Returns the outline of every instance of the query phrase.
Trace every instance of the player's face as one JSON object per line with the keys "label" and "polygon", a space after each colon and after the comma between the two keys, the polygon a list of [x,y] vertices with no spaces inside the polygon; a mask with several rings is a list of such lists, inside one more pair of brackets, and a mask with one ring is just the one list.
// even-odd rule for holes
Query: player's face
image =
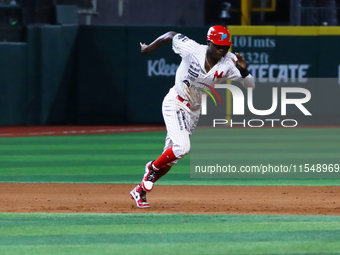
{"label": "player's face", "polygon": [[208,44],[209,50],[212,57],[217,61],[218,61],[227,54],[227,53],[230,48],[230,46],[225,46],[217,45],[209,41]]}

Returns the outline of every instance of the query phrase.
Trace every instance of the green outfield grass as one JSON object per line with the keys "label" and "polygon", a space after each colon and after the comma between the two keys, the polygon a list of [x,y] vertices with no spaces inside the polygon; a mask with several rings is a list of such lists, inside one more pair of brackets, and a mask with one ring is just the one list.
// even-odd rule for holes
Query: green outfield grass
{"label": "green outfield grass", "polygon": [[25,254],[29,255],[64,254],[138,254],[142,253],[153,254],[335,254],[340,251],[340,216],[292,216],[258,215],[195,215],[173,214],[38,214],[0,214],[0,254]]}
{"label": "green outfield grass", "polygon": [[[164,145],[165,131],[154,132],[94,135],[9,138],[0,138],[0,182],[42,182],[95,183],[138,183],[144,171],[144,165],[150,160],[157,158],[160,154]],[[226,129],[226,133],[231,136],[228,140],[228,147],[222,149],[226,152],[226,157],[249,165],[261,162],[291,163],[292,158],[299,163],[319,163],[324,159],[336,163],[340,163],[340,152],[339,148],[340,136],[339,129],[334,128],[324,129],[300,129]],[[322,185],[340,185],[340,178],[328,179],[196,179],[190,178],[190,154],[182,160],[166,175],[157,183],[167,185]]]}
{"label": "green outfield grass", "polygon": [[[0,255],[8,255],[24,254],[29,255],[63,254],[67,255],[108,254],[244,254],[340,254],[340,216],[287,216],[265,215],[215,215],[151,214],[141,210],[142,214],[92,214],[0,213]],[[165,132],[148,132],[143,133],[108,134],[96,135],[7,138],[0,138],[0,182],[119,183],[138,183],[144,171],[144,166],[147,161],[154,159],[161,153],[164,144]],[[336,129],[226,129],[231,138],[228,140],[227,157],[239,160],[247,164],[257,163],[264,160],[271,162],[285,162],[291,158],[313,162],[318,162],[325,158],[339,164],[340,155],[339,150],[340,132]],[[320,185],[340,185],[339,179],[198,179],[190,178],[190,155],[185,158],[157,183],[164,185]]]}

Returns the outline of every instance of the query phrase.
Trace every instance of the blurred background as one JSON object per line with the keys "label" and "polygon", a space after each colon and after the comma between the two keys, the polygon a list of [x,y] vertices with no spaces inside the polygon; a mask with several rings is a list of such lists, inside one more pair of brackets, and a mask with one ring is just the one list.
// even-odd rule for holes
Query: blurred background
{"label": "blurred background", "polygon": [[[224,22],[230,25],[241,25],[241,20],[244,15],[250,16],[249,24],[254,25],[306,25],[310,26],[319,25],[338,25],[339,14],[338,10],[340,1],[336,0],[214,0],[189,0],[185,1],[175,0],[171,1],[143,0],[138,1],[132,0],[1,0],[1,19],[2,25],[11,24],[16,21],[22,25],[37,24],[54,24],[61,22],[71,21],[81,25],[181,25],[209,25]],[[244,9],[249,8],[249,14],[245,13]]]}
{"label": "blurred background", "polygon": [[[334,78],[336,87],[331,87],[324,97],[314,101],[315,115],[305,123],[312,124],[340,124],[339,106],[336,99],[340,69],[339,58],[336,45],[340,45],[340,30],[338,26],[340,18],[340,0],[157,0],[0,0],[0,126],[29,125],[97,125],[162,124],[161,103],[169,88],[173,86],[175,71],[181,59],[172,52],[170,46],[158,50],[150,56],[145,57],[140,54],[139,42],[149,43],[160,35],[170,30],[182,33],[202,44],[206,44],[206,33],[209,26],[220,24],[230,27],[234,42],[233,51],[239,51],[245,54],[253,75],[262,78],[270,77],[269,69],[273,71],[274,78],[284,74],[287,79],[298,77],[325,78]],[[333,104],[322,110],[325,104],[330,102]],[[263,73],[255,73],[260,69]]]}

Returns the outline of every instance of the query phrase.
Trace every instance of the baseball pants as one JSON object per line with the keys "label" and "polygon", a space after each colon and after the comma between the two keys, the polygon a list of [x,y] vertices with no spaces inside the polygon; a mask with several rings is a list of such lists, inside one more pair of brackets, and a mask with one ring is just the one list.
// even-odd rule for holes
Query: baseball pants
{"label": "baseball pants", "polygon": [[[163,152],[172,146],[174,155],[178,158],[182,158],[189,153],[190,149],[190,137],[192,133],[196,127],[199,119],[200,109],[193,111],[189,108],[187,100],[182,102],[178,99],[178,95],[174,88],[171,88],[169,92],[166,96],[163,101],[162,110],[163,117],[166,125],[167,133],[165,141],[165,146]],[[171,166],[178,162],[178,160],[177,160],[167,164]]]}

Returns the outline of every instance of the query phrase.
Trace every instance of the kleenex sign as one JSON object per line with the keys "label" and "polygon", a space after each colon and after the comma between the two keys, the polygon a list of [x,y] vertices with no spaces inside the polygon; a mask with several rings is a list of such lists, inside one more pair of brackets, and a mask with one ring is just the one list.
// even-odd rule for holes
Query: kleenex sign
{"label": "kleenex sign", "polygon": [[147,69],[148,75],[149,77],[156,76],[175,76],[177,70],[179,65],[173,64],[167,64],[165,59],[163,58],[162,58],[158,60],[148,60],[147,64],[148,68]]}

